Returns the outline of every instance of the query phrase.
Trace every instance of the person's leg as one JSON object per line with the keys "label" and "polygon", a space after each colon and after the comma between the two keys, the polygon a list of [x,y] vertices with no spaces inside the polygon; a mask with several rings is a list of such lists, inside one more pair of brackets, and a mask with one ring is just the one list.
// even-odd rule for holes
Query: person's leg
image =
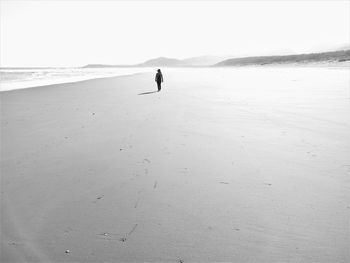
{"label": "person's leg", "polygon": [[158,89],[159,92],[161,89],[161,82],[159,80],[157,83]]}

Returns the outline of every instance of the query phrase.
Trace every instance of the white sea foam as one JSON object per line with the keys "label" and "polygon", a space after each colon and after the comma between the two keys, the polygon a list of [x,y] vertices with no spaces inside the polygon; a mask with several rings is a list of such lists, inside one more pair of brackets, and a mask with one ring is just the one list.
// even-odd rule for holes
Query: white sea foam
{"label": "white sea foam", "polygon": [[133,74],[136,73],[152,71],[154,69],[148,68],[49,68],[31,69],[0,69],[0,91],[5,91],[10,90],[27,88],[47,85],[72,82],[105,77],[109,77]]}

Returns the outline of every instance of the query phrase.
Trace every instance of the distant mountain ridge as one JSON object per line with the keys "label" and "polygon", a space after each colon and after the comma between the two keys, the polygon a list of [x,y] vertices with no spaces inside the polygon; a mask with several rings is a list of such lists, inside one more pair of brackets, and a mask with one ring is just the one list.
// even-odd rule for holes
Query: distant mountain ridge
{"label": "distant mountain ridge", "polygon": [[210,66],[226,59],[234,57],[235,56],[219,56],[205,55],[207,56],[202,56],[194,57],[183,59],[179,59],[163,57],[155,58],[138,65],[139,66],[158,66],[179,67],[185,67],[206,66]]}
{"label": "distant mountain ridge", "polygon": [[209,66],[213,65],[217,63],[226,59],[234,57],[235,56],[222,56],[204,55],[206,56],[190,57],[192,58],[181,59],[162,57],[151,59],[139,64],[129,65],[117,65],[95,64],[88,64],[82,68],[93,68],[112,67],[116,67],[114,68],[121,67],[190,67]]}
{"label": "distant mountain ridge", "polygon": [[209,66],[228,59],[236,57],[237,56],[229,55],[222,56],[204,55],[206,56],[193,57],[181,60],[184,62],[188,65],[195,66]]}
{"label": "distant mountain ridge", "polygon": [[257,65],[276,64],[299,63],[330,62],[339,62],[350,61],[350,49],[346,50],[341,50],[326,52],[290,55],[256,56],[241,57],[227,56],[209,56],[211,55],[195,57],[184,59],[169,58],[165,57],[160,57],[148,60],[140,64],[128,65],[115,65],[93,64],[86,65],[82,68],[92,68],[115,67],[115,68],[122,67],[201,67],[214,66],[218,67],[223,66],[234,66]]}
{"label": "distant mountain ridge", "polygon": [[234,66],[257,65],[275,64],[298,63],[303,63],[326,62],[339,62],[350,61],[350,50],[342,50],[340,51],[335,51],[318,53],[302,54],[294,55],[272,56],[261,56],[251,57],[235,58],[222,61],[213,66]]}
{"label": "distant mountain ridge", "polygon": [[163,57],[159,57],[159,58],[150,59],[143,63],[138,65],[139,66],[162,66],[177,67],[186,66],[186,63],[183,61],[178,59],[172,58]]}
{"label": "distant mountain ridge", "polygon": [[116,68],[121,67],[119,68],[132,67],[136,67],[133,65],[115,65],[99,64],[88,64],[82,67],[83,68],[110,68],[108,67],[112,68]]}

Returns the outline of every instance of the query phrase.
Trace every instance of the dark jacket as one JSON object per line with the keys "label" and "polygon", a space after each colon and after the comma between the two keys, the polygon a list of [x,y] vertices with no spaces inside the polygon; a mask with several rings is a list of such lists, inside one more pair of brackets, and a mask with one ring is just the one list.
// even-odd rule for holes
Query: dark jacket
{"label": "dark jacket", "polygon": [[158,82],[163,82],[163,78],[162,73],[158,72],[157,74],[156,72],[155,81]]}

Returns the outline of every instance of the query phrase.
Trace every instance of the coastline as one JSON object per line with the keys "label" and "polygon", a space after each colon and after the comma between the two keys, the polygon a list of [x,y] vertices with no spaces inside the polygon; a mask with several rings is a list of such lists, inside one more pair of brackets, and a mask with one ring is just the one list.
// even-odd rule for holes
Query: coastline
{"label": "coastline", "polygon": [[[123,76],[131,75],[141,73],[145,73],[150,72],[151,69],[132,68],[102,69],[67,68],[61,69],[55,69],[57,68],[47,69],[48,68],[43,69],[39,68],[39,69],[18,69],[5,70],[3,68],[0,72],[3,81],[0,84],[0,92],[4,91],[20,89],[32,88],[57,84],[71,83],[88,80],[105,78]],[[5,79],[7,78],[6,74],[25,74],[25,77],[20,77],[17,79],[12,76],[10,81]]]}
{"label": "coastline", "polygon": [[[143,68],[132,67],[120,68],[114,68],[117,70],[136,70],[141,72],[119,73],[115,73],[112,75],[98,76],[94,76],[94,74],[83,76],[71,76],[70,78],[62,79],[53,79],[49,78],[45,79],[31,81],[9,82],[0,82],[0,92],[12,90],[32,88],[53,85],[58,84],[71,83],[83,81],[88,80],[106,78],[124,76],[136,74],[141,73],[148,73],[156,67],[141,67]],[[159,67],[169,70],[177,69],[178,70],[185,69],[189,70],[208,69],[220,69],[224,68],[229,69],[252,68],[319,68],[342,69],[350,69],[350,60],[345,62],[323,63],[294,63],[266,64],[262,65],[256,64],[257,65],[234,66],[203,66],[181,67]],[[72,69],[77,70],[92,70],[96,68],[62,68],[66,70]],[[54,70],[57,68],[34,68],[32,69],[45,70]],[[114,70],[109,67],[105,68],[97,68],[99,70]],[[11,70],[19,70],[22,68],[11,68]],[[28,70],[31,68],[23,68],[23,70]],[[1,69],[5,71],[5,68]]]}

